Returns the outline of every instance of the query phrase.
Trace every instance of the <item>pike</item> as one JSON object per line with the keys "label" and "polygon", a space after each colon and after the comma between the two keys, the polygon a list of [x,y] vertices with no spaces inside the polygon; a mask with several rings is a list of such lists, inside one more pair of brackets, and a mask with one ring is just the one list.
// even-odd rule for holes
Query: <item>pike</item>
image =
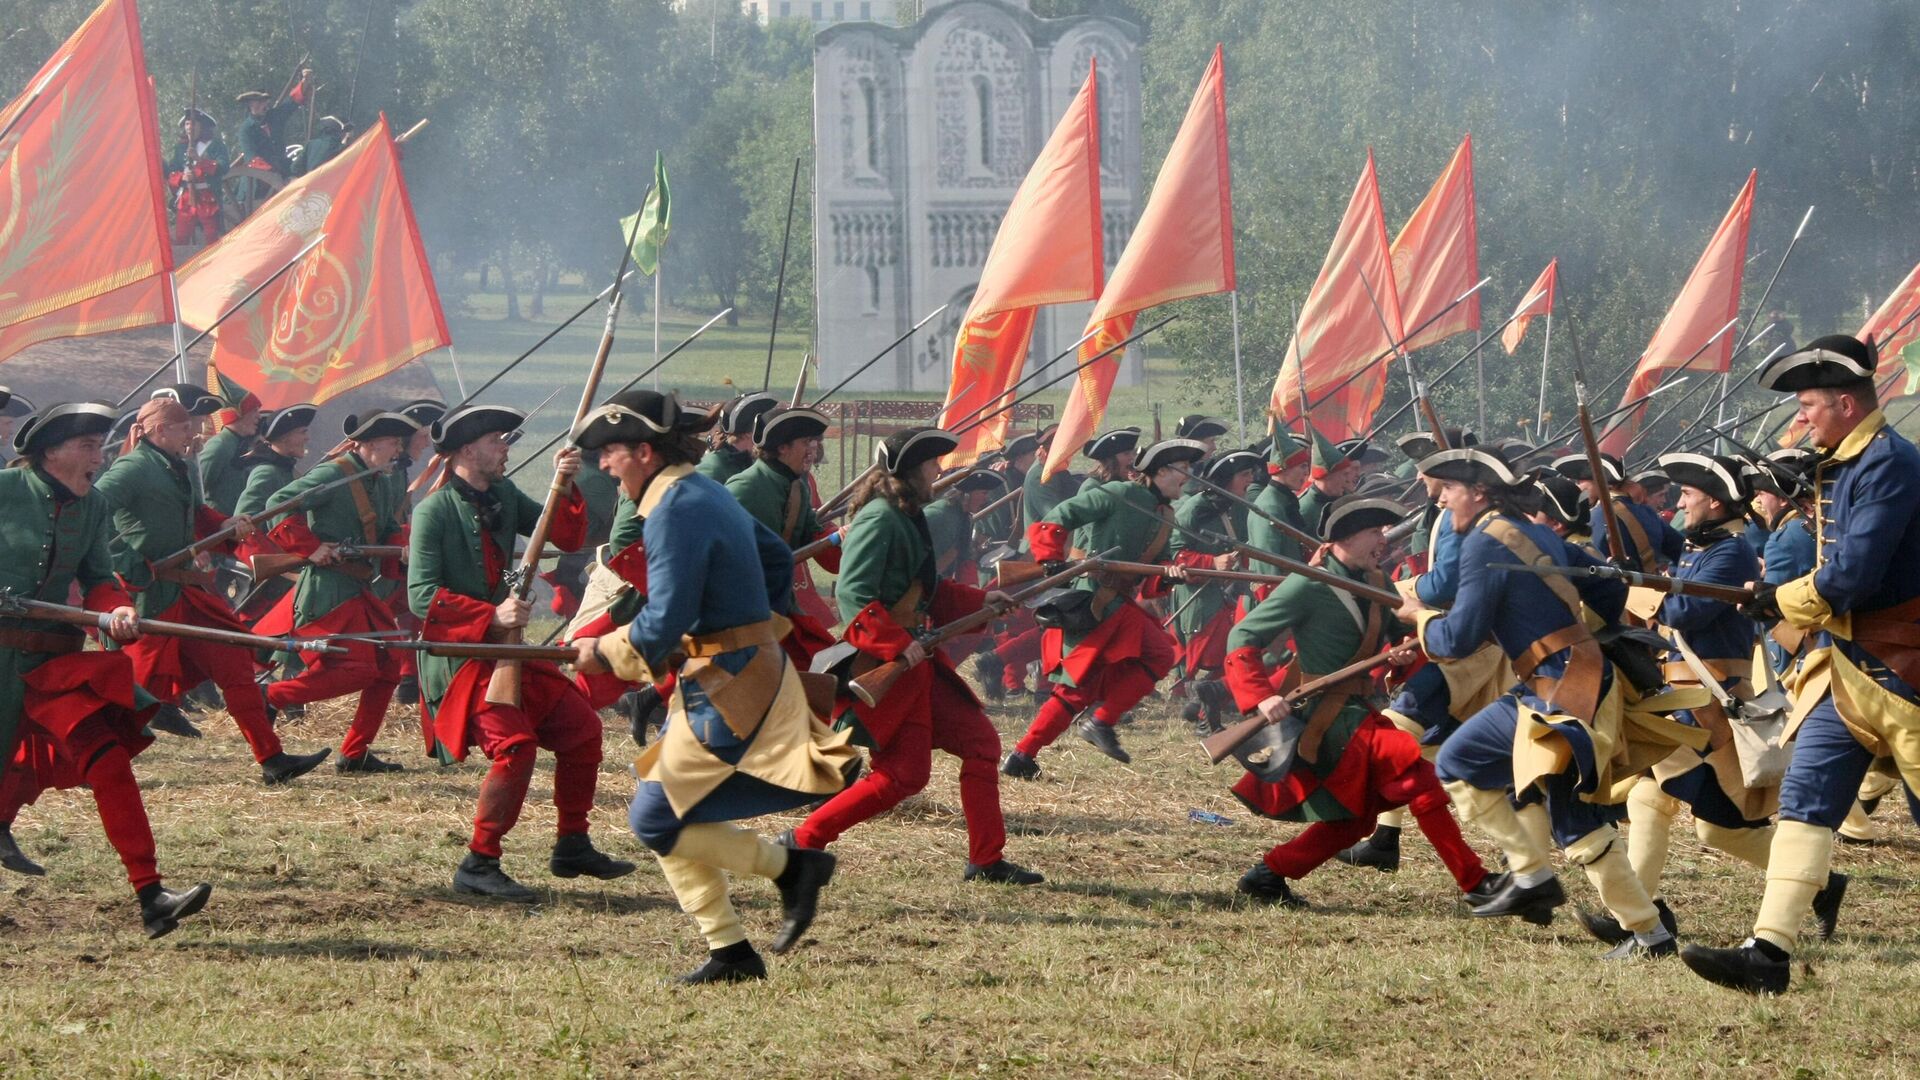
{"label": "pike", "polygon": [[[1202,741],[1202,747],[1208,758],[1210,764],[1219,764],[1270,723],[1256,711],[1252,716],[1205,737]],[[1383,662],[1384,654],[1375,654],[1304,683],[1283,697],[1289,709],[1300,702],[1326,688],[1353,677],[1364,674]]]}
{"label": "pike", "polygon": [[910,327],[867,361],[862,364],[833,387],[819,395],[806,407],[815,409],[904,342],[930,321],[946,310],[951,304],[942,304]]}
{"label": "pike", "polygon": [[[3,141],[28,114],[43,95],[50,84],[72,59],[72,53],[60,61],[40,82],[31,92],[26,101],[0,131],[0,141]],[[4,161],[6,157],[0,157],[0,162]],[[8,149],[7,157],[12,152]]]}
{"label": "pike", "polygon": [[[1519,317],[1518,313],[1524,310],[1544,294],[1543,290],[1525,299],[1513,315],[1477,342],[1471,349],[1448,365],[1433,379],[1429,389],[1440,384],[1455,370],[1481,352],[1483,348]],[[1388,417],[1375,423],[1361,438],[1370,440],[1397,419],[1416,403],[1413,398],[1396,408]]]}
{"label": "pike", "polygon": [[[509,574],[508,595],[524,602],[529,600],[543,550],[560,502],[572,486],[571,479],[556,469],[539,516],[529,537],[525,556]],[[624,290],[616,288],[611,296],[601,339],[583,386],[573,419],[566,430],[572,431],[595,406],[600,382],[612,352]],[[505,659],[495,665],[484,698],[490,704],[518,707],[522,704],[521,665],[517,659]],[[641,215],[636,215],[625,244],[619,269],[613,277],[616,285],[624,281],[640,226]],[[521,628],[512,628],[504,636],[507,644],[519,644],[523,636]]]}
{"label": "pike", "polygon": [[[1329,400],[1362,374],[1372,369],[1374,365],[1403,350],[1406,341],[1411,340],[1454,308],[1471,297],[1491,281],[1491,277],[1486,277],[1451,301],[1447,305],[1409,332],[1405,336],[1377,354],[1322,395],[1309,403],[1308,409],[1316,408]],[[1295,341],[1299,340],[1298,317],[1296,312]],[[1300,375],[1302,383],[1302,396],[1305,401],[1304,371]]]}
{"label": "pike", "polygon": [[[1094,556],[1069,564],[1057,571],[1034,580],[1024,588],[1008,595],[1013,604],[1009,609],[987,604],[970,614],[916,636],[929,658],[938,646],[986,625],[1009,610],[1020,607],[1072,579],[1099,567],[1104,560],[1101,556]],[[913,666],[897,659],[879,665],[848,680],[847,689],[864,705],[870,708],[885,697],[894,682]]]}
{"label": "pike", "polygon": [[809,350],[804,354],[800,363],[793,394],[790,400],[790,407],[799,408],[806,387],[808,366],[812,360],[813,353]]}
{"label": "pike", "polygon": [[[1652,456],[1656,457],[1667,452],[1687,438],[1688,434],[1704,421],[1707,415],[1714,410],[1716,405],[1723,404],[1741,389],[1788,346],[1783,342],[1758,364],[1753,367],[1714,401],[1709,403],[1695,419],[1685,424],[1673,438]],[[1724,416],[1716,418],[1716,423],[1706,426],[1716,429],[1724,420]]]}
{"label": "pike", "polygon": [[1577,423],[1583,440],[1585,454],[1595,491],[1594,503],[1601,507],[1611,556],[1617,564],[1628,563],[1624,536],[1618,520],[1618,509],[1613,502],[1598,441],[1589,412],[1584,372],[1583,357],[1574,323],[1570,312],[1567,321],[1567,335],[1573,350]]}
{"label": "pike", "polygon": [[[1711,384],[1711,379],[1697,385],[1681,397],[1676,400],[1652,420],[1640,425],[1640,430],[1636,435],[1633,442],[1637,443],[1641,437],[1655,429],[1658,424],[1695,396],[1698,392]],[[1706,412],[1711,410],[1712,406],[1710,403],[1707,408],[1703,409],[1695,421],[1705,416]],[[1734,353],[1730,360],[1737,358],[1745,352],[1744,347]],[[1682,428],[1683,431],[1692,426],[1692,421]],[[1617,423],[1609,427],[1618,427]],[[1769,324],[1769,329],[1775,324]],[[1724,378],[1722,384],[1725,389]],[[1728,388],[1729,393],[1733,392]]]}
{"label": "pike", "polygon": [[[1427,421],[1429,431],[1438,449],[1442,451],[1452,449],[1446,439],[1444,426],[1428,394],[1428,386],[1421,377],[1412,353],[1402,347],[1396,350],[1407,368],[1414,398],[1418,403],[1418,409]],[[1365,271],[1358,271],[1371,305],[1384,332],[1391,339],[1391,331]]]}
{"label": "pike", "polygon": [[470,393],[466,393],[460,401],[447,409],[448,415],[472,402],[483,392],[551,341],[613,292],[638,271],[628,271],[619,282],[611,284],[554,327],[529,348],[503,367]]}
{"label": "pike", "polygon": [[[306,490],[247,517],[258,528],[264,528],[265,522],[296,510],[311,497],[338,488],[356,480],[379,474],[386,470],[373,470],[335,479]],[[155,571],[168,570],[186,563],[201,553],[227,542],[237,530],[237,524],[229,524],[151,564],[151,569]]]}
{"label": "pike", "polygon": [[1253,502],[1200,475],[1184,470],[1178,470],[1194,483],[1223,496],[1255,515],[1263,519],[1309,549],[1316,548],[1322,543],[1321,539],[1261,509]]}
{"label": "pike", "polygon": [[179,365],[191,348],[210,335],[230,317],[245,307],[326,239],[327,233],[321,233],[272,274],[190,340],[178,348],[171,357],[146,377],[113,406],[117,410],[124,407],[143,389],[166,371]]}
{"label": "pike", "polygon": [[[249,649],[343,655],[348,650],[328,643],[326,638],[271,637],[254,634],[139,617],[135,619],[136,628],[142,633],[236,646]],[[0,589],[0,615],[56,622],[100,630],[104,635],[110,628],[112,616],[75,607],[42,601]]]}
{"label": "pike", "polygon": [[[1671,376],[1688,370],[1692,362],[1701,355],[1736,325],[1738,321],[1737,317],[1729,321],[1698,348],[1682,363],[1668,370],[1667,375]],[[1613,423],[1605,434],[1609,435],[1621,425]],[[1698,386],[1694,391],[1689,391],[1689,395],[1698,391]]]}
{"label": "pike", "polygon": [[[999,414],[1004,408],[991,413],[985,412],[997,402],[1012,395],[1024,385],[1044,373],[1056,363],[1072,353],[1098,333],[1098,328],[1090,331],[998,395],[966,415],[959,418],[949,430],[957,433],[978,425],[977,421],[983,421]],[[1099,359],[1111,354],[1115,350],[1110,348],[1100,352],[1094,359]],[[1090,365],[1094,360],[1089,360],[1078,365],[1072,370],[1076,372]],[[1042,387],[1053,385],[1058,379],[1049,382]]]}
{"label": "pike", "polygon": [[1545,565],[1538,566],[1515,563],[1488,563],[1487,569],[1517,571],[1542,576],[1589,577],[1622,582],[1630,586],[1643,587],[1670,595],[1693,596],[1738,605],[1750,603],[1756,596],[1756,591],[1740,587],[1716,584],[1630,570],[1608,565],[1571,566]]}
{"label": "pike", "polygon": [[[716,314],[692,334],[648,367],[601,401],[602,405],[633,387],[695,341],[731,311],[729,307]],[[571,434],[572,425],[551,438],[528,457],[508,471],[506,476],[510,477],[540,458],[541,454]]]}
{"label": "pike", "polygon": [[[1786,264],[1802,236],[1815,209],[1814,205],[1809,205],[1773,273],[1766,284],[1738,340],[1749,345],[1753,339],[1750,334]],[[1718,403],[1722,408],[1730,391],[1728,384],[1730,370],[1722,374],[1722,394]],[[1715,404],[1709,404],[1701,413],[1702,419]],[[1724,421],[1724,410],[1716,419]]]}
{"label": "pike", "polygon": [[762,393],[770,389],[772,367],[785,281],[790,237],[797,194],[797,186],[803,158],[796,156],[794,161],[781,250],[775,297],[772,313],[765,372]]}

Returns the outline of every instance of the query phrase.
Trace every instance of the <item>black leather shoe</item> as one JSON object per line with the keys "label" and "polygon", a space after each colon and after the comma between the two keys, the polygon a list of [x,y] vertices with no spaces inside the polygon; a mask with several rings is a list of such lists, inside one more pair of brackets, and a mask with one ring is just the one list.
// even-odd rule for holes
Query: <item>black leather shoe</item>
{"label": "black leather shoe", "polygon": [[1563,886],[1556,875],[1538,884],[1528,887],[1521,886],[1510,876],[1499,892],[1486,902],[1471,908],[1474,918],[1518,917],[1532,924],[1543,926],[1550,924],[1553,917],[1553,909],[1566,903],[1567,899]]}
{"label": "black leather shoe", "polygon": [[[1618,945],[1633,938],[1632,932],[1625,929],[1610,914],[1603,911],[1596,913],[1579,908],[1575,914],[1584,929],[1592,936],[1608,945]],[[1655,898],[1653,902],[1657,910],[1661,924],[1670,935],[1677,935],[1677,919],[1663,898]]]}
{"label": "black leather shoe", "polygon": [[602,880],[612,880],[634,873],[637,865],[628,861],[615,859],[595,848],[586,834],[569,834],[558,837],[550,855],[550,871],[557,877],[568,879],[587,876]]}
{"label": "black leather shoe", "polygon": [[45,876],[44,868],[27,857],[18,846],[11,833],[10,823],[0,825],[0,866],[8,870],[28,876]]}
{"label": "black leather shoe", "polygon": [[390,773],[404,771],[404,766],[378,758],[370,751],[351,759],[343,755],[335,754],[333,764],[337,773]]}
{"label": "black leather shoe", "polygon": [[333,752],[324,749],[305,755],[292,755],[283,751],[274,755],[261,764],[263,782],[268,785],[280,785],[304,775],[326,761]]}
{"label": "black leather shoe", "polygon": [[621,695],[617,707],[626,719],[630,736],[638,747],[644,748],[647,744],[647,730],[650,724],[657,727],[664,725],[666,718],[666,706],[656,686],[650,684]]}
{"label": "black leather shoe", "polygon": [[1089,718],[1078,722],[1075,726],[1079,735],[1103,754],[1122,764],[1131,764],[1131,758],[1125,749],[1121,747],[1114,726],[1100,723],[1096,720]]}
{"label": "black leather shoe", "polygon": [[1470,907],[1484,904],[1498,894],[1507,885],[1511,875],[1504,872],[1496,873],[1488,872],[1474,888],[1463,892],[1462,898]]}
{"label": "black leather shoe", "polygon": [[1044,706],[1052,697],[1052,686],[1043,679],[1031,691],[1033,704],[1036,709]]}
{"label": "black leather shoe", "polygon": [[538,893],[509,877],[501,868],[497,858],[483,856],[469,851],[457,868],[453,877],[453,884],[456,892],[530,904],[538,898]]}
{"label": "black leather shoe", "polygon": [[1815,896],[1812,905],[1819,936],[1822,940],[1830,940],[1836,930],[1839,912],[1850,880],[1848,875],[1831,870],[1825,887]]}
{"label": "black leather shoe", "polygon": [[1309,905],[1290,890],[1285,879],[1271,870],[1265,863],[1256,864],[1238,879],[1236,890],[1261,904],[1274,904],[1289,908],[1305,908]]}
{"label": "black leather shoe", "polygon": [[1041,884],[1044,880],[1043,875],[1002,859],[986,865],[967,864],[963,873],[963,880],[969,882],[978,881],[1023,886]]}
{"label": "black leather shoe", "polygon": [[150,885],[138,891],[142,919],[148,939],[154,939],[166,935],[177,927],[179,920],[199,912],[205,905],[211,893],[211,884],[201,883],[186,890],[177,892],[165,889],[161,884]]}
{"label": "black leather shoe", "polygon": [[1037,779],[1040,774],[1040,769],[1035,760],[1017,750],[1010,750],[1003,760],[1000,770],[1003,775],[1016,779],[1029,780]]}
{"label": "black leather shoe", "polygon": [[1370,867],[1385,873],[1396,873],[1400,865],[1400,827],[1380,826],[1368,838],[1337,853],[1335,857],[1340,862],[1359,867]]}
{"label": "black leather shoe", "polygon": [[1719,949],[1690,944],[1680,950],[1681,960],[1696,974],[1708,981],[1727,988],[1753,994],[1779,995],[1789,988],[1792,960],[1782,951],[1777,959],[1763,951],[1761,942],[1750,939],[1737,948]]}
{"label": "black leather shoe", "polygon": [[420,685],[417,676],[408,676],[401,679],[395,689],[393,696],[394,702],[402,706],[413,706],[418,705],[421,699]]}
{"label": "black leather shoe", "polygon": [[183,738],[196,739],[203,737],[201,731],[191,722],[179,707],[169,704],[160,704],[145,725],[152,731]]}
{"label": "black leather shoe", "polygon": [[768,947],[776,955],[786,953],[798,945],[816,916],[819,895],[833,876],[837,859],[829,852],[797,848],[789,853],[786,869],[773,880],[781,896],[784,920],[781,930]]}
{"label": "black leather shoe", "polygon": [[1678,951],[1677,941],[1670,935],[1651,945],[1642,944],[1639,939],[1630,933],[1625,941],[1621,942],[1601,956],[1602,961],[1616,961],[1665,958],[1675,955]]}
{"label": "black leather shoe", "polygon": [[992,651],[988,650],[980,654],[976,662],[976,671],[980,679],[983,696],[990,702],[998,703],[1005,699],[1006,691],[1003,680],[1006,663]]}
{"label": "black leather shoe", "polygon": [[1205,708],[1198,700],[1189,700],[1182,708],[1182,717],[1197,738],[1203,739],[1214,733],[1217,729],[1209,717]]}
{"label": "black leather shoe", "polygon": [[741,942],[718,950],[711,951],[707,960],[700,968],[677,979],[680,985],[702,985],[720,983],[733,983],[764,980],[768,977],[764,961],[748,942]]}

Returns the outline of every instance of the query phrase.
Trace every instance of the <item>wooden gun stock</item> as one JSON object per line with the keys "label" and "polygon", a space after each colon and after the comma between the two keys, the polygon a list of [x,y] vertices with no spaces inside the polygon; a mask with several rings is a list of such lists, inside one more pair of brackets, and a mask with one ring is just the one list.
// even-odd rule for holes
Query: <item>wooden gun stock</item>
{"label": "wooden gun stock", "polygon": [[[1202,746],[1211,764],[1219,764],[1269,723],[1257,710],[1245,719],[1203,738]],[[1298,702],[1330,685],[1367,672],[1384,661],[1382,655],[1375,655],[1355,662],[1326,675],[1313,679],[1285,695],[1284,699],[1290,708]]]}

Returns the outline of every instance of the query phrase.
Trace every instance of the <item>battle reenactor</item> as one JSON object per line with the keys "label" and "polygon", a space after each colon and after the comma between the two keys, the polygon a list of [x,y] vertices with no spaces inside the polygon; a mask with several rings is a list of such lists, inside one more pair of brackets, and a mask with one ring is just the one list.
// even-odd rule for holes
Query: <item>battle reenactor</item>
{"label": "battle reenactor", "polygon": [[[1228,637],[1246,594],[1242,585],[1215,580],[1175,586],[1173,627],[1181,645],[1181,677],[1188,685],[1191,699],[1183,709],[1183,717],[1203,735],[1230,714],[1228,689],[1221,680],[1226,659]],[[1204,540],[1178,529],[1169,541],[1176,565],[1233,570],[1240,560],[1225,543],[1247,539],[1251,514],[1232,499],[1198,483],[1175,504],[1176,522],[1187,530],[1219,537],[1217,541]],[[1208,458],[1199,474],[1231,495],[1244,498],[1255,472],[1264,466],[1261,457],[1250,451],[1230,451]]]}
{"label": "battle reenactor", "polygon": [[[45,872],[19,849],[10,830],[18,811],[48,789],[87,788],[95,802],[107,839],[118,854],[137,897],[147,937],[157,939],[203,908],[212,890],[205,882],[179,892],[166,889],[158,870],[154,836],[130,760],[153,741],[143,725],[162,706],[135,681],[132,661],[125,650],[86,650],[86,634],[72,625],[20,616],[0,617],[0,868],[36,876]],[[19,430],[11,445],[24,466],[0,471],[0,560],[0,590],[29,599],[65,605],[77,584],[85,609],[103,614],[102,631],[122,646],[140,642],[136,607],[116,579],[109,550],[111,506],[91,483],[102,462],[102,438],[116,419],[110,406],[89,403],[54,406]]]}
{"label": "battle reenactor", "polygon": [[[1661,571],[1684,554],[1685,542],[1679,533],[1650,507],[1627,497],[1623,489],[1624,472],[1618,459],[1605,454],[1602,458],[1608,487],[1624,537],[1626,554],[1632,570]],[[1597,552],[1610,552],[1605,509],[1600,505],[1588,460],[1584,452],[1557,457],[1550,465],[1553,469],[1578,483],[1583,494],[1592,505],[1588,533]]]}
{"label": "battle reenactor", "polygon": [[[1311,447],[1299,443],[1284,426],[1276,426],[1273,433],[1266,466],[1269,482],[1263,486],[1254,500],[1256,507],[1269,517],[1284,521],[1312,536],[1312,528],[1302,515],[1299,494],[1308,481],[1312,458]],[[1303,552],[1299,540],[1263,517],[1255,515],[1249,517],[1247,538],[1251,545],[1279,556],[1299,560],[1307,558],[1313,552]]]}
{"label": "battle reenactor", "polygon": [[577,669],[587,674],[610,670],[623,679],[651,684],[671,670],[678,673],[661,737],[634,763],[640,783],[628,817],[636,834],[656,855],[682,909],[694,918],[710,950],[707,962],[681,980],[692,984],[763,979],[767,973],[728,897],[728,874],[769,878],[782,896],[783,926],[770,947],[778,954],[798,945],[816,914],[819,895],[834,873],[835,858],[827,852],[789,849],[732,823],[794,808],[839,791],[858,758],[845,733],[832,733],[812,711],[798,671],[777,644],[784,631],[773,609],[786,604],[793,578],[789,547],[750,516],[722,486],[695,471],[712,417],[683,409],[674,396],[630,389],[589,415],[573,434],[583,452],[600,454],[603,468],[619,480],[641,523],[646,595],[631,623],[606,636],[576,638]]}
{"label": "battle reenactor", "polygon": [[1311,448],[1308,484],[1300,495],[1298,505],[1300,518],[1311,524],[1321,522],[1331,501],[1353,492],[1363,475],[1361,461],[1370,447],[1363,439],[1337,445],[1327,438],[1309,421],[1307,426]]}
{"label": "battle reenactor", "polygon": [[236,463],[251,447],[259,429],[261,402],[253,393],[221,376],[220,408],[213,416],[219,428],[200,449],[198,467],[206,503],[222,514],[233,514],[245,487],[248,473]]}
{"label": "battle reenactor", "polygon": [[[829,532],[817,519],[807,478],[829,422],[823,414],[806,408],[780,407],[758,411],[754,421],[754,462],[725,481],[725,487],[755,520],[781,538],[791,549],[819,539]],[[835,643],[830,624],[793,608],[776,608],[776,613],[784,615],[793,626],[783,644],[795,663],[804,670],[816,653]],[[842,549],[830,544],[817,559],[824,570],[838,572]],[[795,593],[800,587],[800,576],[810,573],[806,566],[796,566]]]}
{"label": "battle reenactor", "polygon": [[[593,847],[588,832],[602,752],[601,719],[576,686],[549,661],[522,662],[519,706],[487,702],[494,661],[426,655],[419,660],[427,751],[445,764],[465,760],[469,748],[477,746],[492,764],[481,786],[469,850],[452,877],[456,891],[526,903],[538,896],[501,869],[502,843],[523,811],[539,748],[554,755],[553,796],[558,828],[548,867],[558,877],[609,880],[633,873],[634,863],[613,859]],[[445,416],[431,429],[435,448],[446,464],[444,483],[413,510],[406,586],[412,611],[422,622],[421,639],[438,642],[483,643],[526,626],[532,605],[509,592],[504,576],[512,563],[515,538],[531,534],[543,509],[505,477],[510,437],[525,420],[524,412],[500,406],[470,405]],[[566,499],[558,504],[546,539],[562,551],[576,549],[586,537],[587,509],[581,492],[571,484]],[[581,452],[568,445],[553,456],[556,476],[572,478]]]}
{"label": "battle reenactor", "polygon": [[[1095,462],[1081,482],[1075,494],[1083,493],[1108,483],[1130,480],[1141,434],[1140,428],[1129,427],[1111,430],[1097,435],[1083,444],[1082,454]],[[1038,520],[1045,520],[1046,515],[1042,515]]]}
{"label": "battle reenactor", "polygon": [[173,196],[175,219],[172,240],[175,245],[191,245],[198,231],[201,244],[210,244],[222,235],[222,179],[227,172],[230,155],[214,118],[197,108],[189,108],[183,113],[180,123],[181,135],[169,160],[167,182]]}
{"label": "battle reenactor", "polygon": [[292,162],[293,176],[306,176],[321,168],[335,157],[345,148],[349,135],[343,121],[332,115],[318,117],[314,124],[314,132],[312,137],[298,147],[298,156]]}
{"label": "battle reenactor", "polygon": [[[308,455],[311,425],[318,412],[317,406],[300,402],[261,417],[258,437],[253,447],[236,459],[233,467],[245,476],[243,490],[235,505],[235,512],[255,519],[269,507],[268,497],[293,482],[296,464]],[[256,571],[254,588],[238,610],[243,618],[257,617],[277,605],[292,589],[298,574],[279,573],[262,580]],[[271,529],[260,528],[238,547],[237,555],[251,567],[255,557],[286,555],[272,537]]]}
{"label": "battle reenactor", "polygon": [[698,471],[719,483],[726,484],[736,475],[748,469],[755,462],[756,425],[762,415],[782,405],[779,398],[767,393],[746,393],[736,397],[723,408],[713,436],[714,446],[700,461]]}
{"label": "battle reenactor", "polygon": [[247,114],[237,131],[238,150],[244,166],[270,169],[284,179],[293,175],[292,166],[286,150],[291,133],[285,126],[306,101],[312,69],[302,68],[298,81],[282,99],[275,101],[265,90],[253,89],[236,96],[236,102],[246,108]]}

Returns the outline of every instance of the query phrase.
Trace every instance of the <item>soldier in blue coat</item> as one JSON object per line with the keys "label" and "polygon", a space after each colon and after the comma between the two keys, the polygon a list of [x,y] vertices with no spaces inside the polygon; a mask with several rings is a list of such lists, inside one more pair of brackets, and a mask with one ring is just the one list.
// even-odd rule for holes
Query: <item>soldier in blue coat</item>
{"label": "soldier in blue coat", "polygon": [[[1624,472],[1618,459],[1604,454],[1602,460],[1611,497],[1624,534],[1624,547],[1631,569],[1660,572],[1683,555],[1686,544],[1680,534],[1651,507],[1623,495]],[[1597,490],[1585,453],[1566,455],[1552,461],[1552,468],[1578,483],[1583,493],[1593,505],[1589,531],[1595,549],[1604,554],[1610,553],[1604,510],[1597,502]]]}
{"label": "soldier in blue coat", "polygon": [[1690,968],[1711,982],[1752,993],[1778,993],[1787,989],[1801,924],[1823,890],[1830,892],[1833,839],[1875,757],[1891,755],[1910,793],[1920,782],[1920,632],[1920,450],[1892,429],[1880,408],[1874,382],[1878,356],[1874,345],[1845,335],[1830,335],[1769,363],[1759,376],[1761,387],[1797,395],[1798,417],[1822,455],[1814,469],[1816,570],[1779,586],[1760,585],[1748,614],[1811,632],[1811,647],[1795,674],[1796,746],[1781,789],[1780,817],[1770,851],[1765,891],[1751,937],[1734,949],[1688,945],[1682,956]]}

